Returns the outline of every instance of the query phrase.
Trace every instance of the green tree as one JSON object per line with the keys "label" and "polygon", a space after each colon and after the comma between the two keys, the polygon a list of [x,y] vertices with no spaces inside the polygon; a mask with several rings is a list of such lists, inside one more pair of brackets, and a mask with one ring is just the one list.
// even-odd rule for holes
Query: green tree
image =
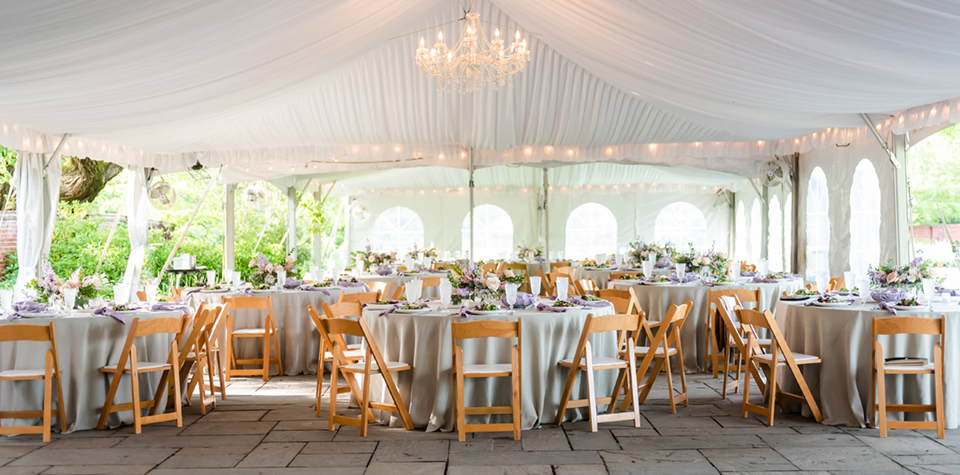
{"label": "green tree", "polygon": [[960,223],[960,127],[954,126],[943,130],[910,147],[908,162],[908,173],[913,204],[913,225],[936,225],[942,223],[937,206],[938,201],[948,224]]}

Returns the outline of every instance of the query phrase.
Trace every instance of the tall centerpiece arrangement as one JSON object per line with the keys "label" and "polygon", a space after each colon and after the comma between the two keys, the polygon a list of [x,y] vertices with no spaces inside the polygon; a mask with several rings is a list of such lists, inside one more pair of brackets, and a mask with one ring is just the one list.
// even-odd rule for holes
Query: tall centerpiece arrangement
{"label": "tall centerpiece arrangement", "polygon": [[96,298],[104,280],[98,275],[84,275],[81,267],[74,271],[66,281],[62,280],[53,270],[51,264],[45,261],[42,266],[42,275],[35,278],[27,284],[27,289],[33,291],[35,301],[46,304],[62,298],[63,290],[68,288],[77,289],[77,299],[76,303],[82,306],[87,304],[91,300]]}
{"label": "tall centerpiece arrangement", "polygon": [[296,261],[293,256],[287,256],[283,264],[274,264],[270,262],[264,254],[260,254],[249,262],[249,267],[257,269],[247,277],[255,290],[264,290],[269,289],[277,283],[277,271],[289,272],[295,267]]}
{"label": "tall centerpiece arrangement", "polygon": [[923,280],[934,278],[930,268],[930,261],[918,257],[905,266],[894,266],[892,260],[875,268],[871,265],[868,269],[868,275],[871,287],[871,297],[877,301],[898,301],[904,299],[912,292],[919,292],[922,287]]}
{"label": "tall centerpiece arrangement", "polygon": [[665,268],[670,266],[678,253],[670,244],[662,245],[655,243],[645,243],[641,240],[629,244],[630,248],[629,254],[632,261],[637,265],[651,258],[656,260],[655,266],[659,268]]}
{"label": "tall centerpiece arrangement", "polygon": [[363,267],[359,269],[362,272],[371,269],[375,269],[381,266],[390,264],[397,260],[397,256],[396,252],[382,253],[372,251],[370,244],[367,244],[363,250],[356,251],[353,255],[355,261]]}
{"label": "tall centerpiece arrangement", "polygon": [[449,279],[452,285],[453,293],[451,300],[455,305],[459,305],[463,300],[476,300],[486,303],[494,303],[500,300],[505,291],[505,284],[510,283],[522,284],[524,279],[523,274],[506,269],[501,272],[488,272],[484,273],[480,267],[476,267],[472,265],[464,269],[457,265],[450,269]]}
{"label": "tall centerpiece arrangement", "polygon": [[543,247],[539,246],[533,247],[529,247],[525,245],[519,245],[518,248],[518,256],[520,260],[528,262],[536,261],[537,262],[542,262],[544,259],[544,251]]}
{"label": "tall centerpiece arrangement", "polygon": [[725,276],[727,267],[728,259],[723,253],[717,251],[712,247],[707,252],[699,252],[695,251],[691,242],[689,252],[685,253],[678,253],[675,258],[675,262],[679,264],[685,264],[688,271],[696,273],[704,277],[708,276],[713,277],[721,277]]}
{"label": "tall centerpiece arrangement", "polygon": [[420,254],[421,252],[424,259],[437,259],[439,255],[438,249],[434,247],[423,249],[418,249],[415,243],[412,250],[406,253],[406,257],[413,260],[416,260],[420,258]]}

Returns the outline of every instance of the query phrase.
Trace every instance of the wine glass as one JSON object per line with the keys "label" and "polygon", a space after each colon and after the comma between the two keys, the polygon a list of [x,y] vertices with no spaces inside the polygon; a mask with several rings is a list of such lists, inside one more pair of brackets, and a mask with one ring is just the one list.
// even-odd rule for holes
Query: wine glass
{"label": "wine glass", "polygon": [[681,263],[677,263],[676,266],[676,271],[678,279],[679,279],[679,283],[684,283],[686,271],[686,264]]}
{"label": "wine glass", "polygon": [[530,276],[529,281],[531,291],[535,298],[539,298],[541,286],[541,278],[538,276]]}
{"label": "wine glass", "polygon": [[505,295],[508,306],[512,310],[517,301],[517,293],[519,284],[513,283],[506,283],[505,286]]}
{"label": "wine glass", "polygon": [[439,297],[442,304],[442,309],[446,310],[451,300],[452,294],[452,284],[448,281],[441,281],[439,288],[440,295]]}
{"label": "wine glass", "polygon": [[556,280],[557,300],[566,300],[568,291],[568,277],[558,277]]}

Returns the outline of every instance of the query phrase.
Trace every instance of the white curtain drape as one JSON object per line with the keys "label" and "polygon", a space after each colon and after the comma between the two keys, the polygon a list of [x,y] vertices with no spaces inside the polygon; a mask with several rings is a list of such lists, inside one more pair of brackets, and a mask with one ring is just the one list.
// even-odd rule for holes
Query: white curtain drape
{"label": "white curtain drape", "polygon": [[41,262],[48,256],[53,236],[58,204],[61,172],[61,164],[58,156],[51,159],[46,154],[19,152],[17,158],[14,178],[17,194],[17,243],[19,266],[17,285],[20,289],[31,281],[37,274]]}
{"label": "white curtain drape", "polygon": [[128,232],[131,246],[131,250],[122,282],[131,283],[131,299],[136,300],[135,292],[139,289],[140,276],[143,265],[148,237],[149,215],[150,207],[148,189],[147,171],[142,168],[132,168],[127,171],[130,176],[126,198],[128,211],[127,218]]}

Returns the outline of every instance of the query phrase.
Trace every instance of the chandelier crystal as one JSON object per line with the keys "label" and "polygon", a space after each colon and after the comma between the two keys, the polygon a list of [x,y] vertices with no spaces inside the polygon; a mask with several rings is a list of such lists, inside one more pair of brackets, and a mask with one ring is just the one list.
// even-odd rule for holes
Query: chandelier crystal
{"label": "chandelier crystal", "polygon": [[421,38],[419,47],[416,52],[416,62],[421,68],[423,74],[434,76],[438,79],[438,90],[449,89],[456,89],[463,93],[479,91],[484,83],[489,83],[496,89],[505,84],[511,76],[522,71],[530,56],[525,39],[521,41],[520,32],[516,31],[515,40],[508,48],[504,48],[504,41],[501,37],[499,28],[495,29],[494,39],[490,42],[485,34],[477,13],[471,11],[465,15],[465,24],[460,37],[455,46],[451,49],[444,43],[442,31],[438,33],[438,42],[430,49],[425,48],[425,40]]}

